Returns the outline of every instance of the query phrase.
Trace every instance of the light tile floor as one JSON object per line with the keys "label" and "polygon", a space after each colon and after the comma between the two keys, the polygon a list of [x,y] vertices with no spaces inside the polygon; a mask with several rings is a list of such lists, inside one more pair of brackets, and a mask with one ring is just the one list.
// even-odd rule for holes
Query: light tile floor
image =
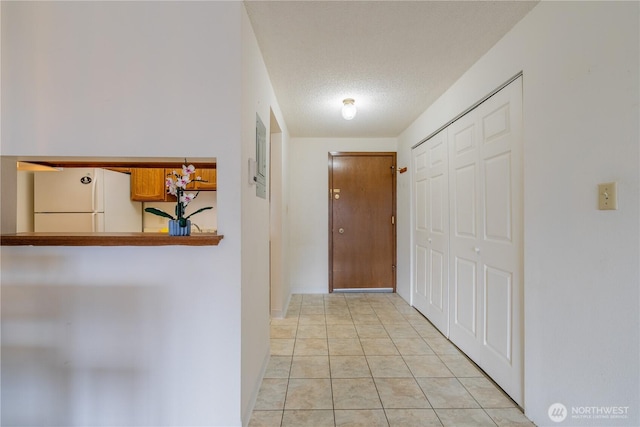
{"label": "light tile floor", "polygon": [[390,426],[395,427],[432,426],[534,426],[508,397],[420,314],[395,293],[336,293],[324,295],[292,295],[286,318],[271,320],[271,356],[249,426],[258,427]]}

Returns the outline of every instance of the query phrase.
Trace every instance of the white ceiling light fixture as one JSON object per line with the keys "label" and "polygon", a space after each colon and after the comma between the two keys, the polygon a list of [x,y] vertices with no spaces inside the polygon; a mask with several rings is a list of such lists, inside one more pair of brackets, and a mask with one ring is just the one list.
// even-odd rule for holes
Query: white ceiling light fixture
{"label": "white ceiling light fixture", "polygon": [[352,120],[355,116],[357,112],[357,110],[355,104],[355,100],[351,98],[347,98],[343,100],[342,115],[342,117],[346,120]]}

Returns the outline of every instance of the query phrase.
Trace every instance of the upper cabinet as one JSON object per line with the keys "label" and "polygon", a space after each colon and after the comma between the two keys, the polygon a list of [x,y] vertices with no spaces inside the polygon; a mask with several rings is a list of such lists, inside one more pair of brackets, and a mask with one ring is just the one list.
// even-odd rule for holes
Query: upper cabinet
{"label": "upper cabinet", "polygon": [[131,182],[130,186],[131,194],[131,200],[138,201],[165,201],[165,196],[166,192],[165,187],[165,170],[162,168],[131,168]]}
{"label": "upper cabinet", "polygon": [[[186,189],[191,190],[212,191],[217,189],[216,177],[217,179],[217,169],[200,169],[198,167],[192,177],[193,181],[187,185]],[[196,177],[201,177],[200,181],[195,180]]]}
{"label": "upper cabinet", "polygon": [[[131,168],[131,200],[148,202],[155,201],[175,201],[175,197],[166,192],[166,176],[171,173],[175,169],[165,168]],[[196,169],[193,178],[200,176],[202,181],[193,181],[187,185],[186,189],[193,191],[213,191],[217,189],[216,177],[217,177],[216,169]]]}

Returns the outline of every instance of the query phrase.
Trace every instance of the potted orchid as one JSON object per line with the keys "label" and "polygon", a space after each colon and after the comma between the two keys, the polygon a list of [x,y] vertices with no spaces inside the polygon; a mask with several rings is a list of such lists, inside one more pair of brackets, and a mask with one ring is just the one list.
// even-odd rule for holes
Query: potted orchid
{"label": "potted orchid", "polygon": [[175,170],[167,175],[165,183],[168,193],[176,197],[177,201],[175,209],[175,216],[169,214],[159,209],[151,207],[145,208],[145,211],[169,219],[168,230],[169,228],[169,235],[176,235],[185,236],[190,235],[191,225],[189,218],[198,213],[214,207],[207,207],[201,208],[186,216],[186,206],[197,197],[199,192],[189,194],[186,190],[187,185],[193,181],[202,181],[202,178],[198,176],[193,179],[191,177],[195,172],[195,168],[192,164],[187,166],[186,163],[182,166],[181,175]]}

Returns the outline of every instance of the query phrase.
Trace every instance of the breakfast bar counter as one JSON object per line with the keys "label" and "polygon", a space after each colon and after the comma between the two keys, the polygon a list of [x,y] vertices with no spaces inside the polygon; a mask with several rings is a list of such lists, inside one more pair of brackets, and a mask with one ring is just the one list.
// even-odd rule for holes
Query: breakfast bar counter
{"label": "breakfast bar counter", "polygon": [[24,233],[7,234],[0,236],[0,246],[7,246],[173,246],[177,245],[188,246],[217,246],[224,236],[211,233],[196,233],[189,236],[170,236],[165,233],[145,233],[141,232],[125,233],[106,232],[100,233],[56,233],[28,232]]}

